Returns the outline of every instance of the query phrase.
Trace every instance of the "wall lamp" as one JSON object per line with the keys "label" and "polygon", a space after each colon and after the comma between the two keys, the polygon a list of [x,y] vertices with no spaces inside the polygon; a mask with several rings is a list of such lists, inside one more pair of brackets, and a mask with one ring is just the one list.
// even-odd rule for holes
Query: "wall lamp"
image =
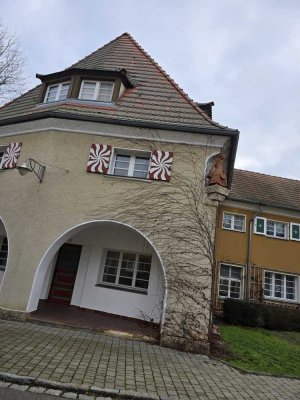
{"label": "wall lamp", "polygon": [[38,178],[40,183],[42,183],[44,176],[46,168],[46,165],[59,169],[69,172],[69,170],[54,166],[50,164],[43,163],[44,165],[43,165],[39,162],[31,158],[28,158],[21,166],[17,167],[18,170],[21,176],[25,175],[29,172],[33,172],[37,177]]}

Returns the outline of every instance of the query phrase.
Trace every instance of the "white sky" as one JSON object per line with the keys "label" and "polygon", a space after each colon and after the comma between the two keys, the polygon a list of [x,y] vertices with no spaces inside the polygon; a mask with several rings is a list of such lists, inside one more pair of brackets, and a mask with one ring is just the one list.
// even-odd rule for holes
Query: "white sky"
{"label": "white sky", "polygon": [[172,77],[194,100],[202,102],[214,100],[213,117],[218,122],[241,131],[236,167],[276,175],[300,179],[300,0],[294,0],[109,0],[0,0],[0,14],[4,23],[19,36],[22,48],[28,60],[26,70],[29,88],[38,83],[34,73],[48,73],[64,69],[125,31],[129,32],[139,43]]}

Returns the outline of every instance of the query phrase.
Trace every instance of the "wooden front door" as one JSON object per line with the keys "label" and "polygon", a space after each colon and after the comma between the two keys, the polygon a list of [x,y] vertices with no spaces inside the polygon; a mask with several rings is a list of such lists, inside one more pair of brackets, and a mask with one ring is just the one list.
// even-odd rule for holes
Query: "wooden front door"
{"label": "wooden front door", "polygon": [[68,305],[70,304],[73,292],[77,271],[81,253],[82,246],[78,245],[68,244],[64,244],[60,249],[58,255],[54,272],[51,286],[48,298],[49,302]]}

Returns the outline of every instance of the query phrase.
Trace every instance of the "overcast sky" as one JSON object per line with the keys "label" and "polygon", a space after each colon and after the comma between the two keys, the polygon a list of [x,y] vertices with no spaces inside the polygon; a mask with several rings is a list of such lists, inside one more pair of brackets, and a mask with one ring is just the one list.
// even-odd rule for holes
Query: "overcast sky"
{"label": "overcast sky", "polygon": [[34,77],[36,73],[49,73],[65,68],[124,32],[129,32],[139,43],[172,77],[194,100],[202,102],[212,100],[216,103],[212,113],[217,122],[240,130],[240,139],[236,167],[276,175],[300,179],[300,0],[140,0],[24,0],[0,0],[0,12],[3,22],[19,36],[22,48],[27,58],[26,72],[29,88],[39,83]]}

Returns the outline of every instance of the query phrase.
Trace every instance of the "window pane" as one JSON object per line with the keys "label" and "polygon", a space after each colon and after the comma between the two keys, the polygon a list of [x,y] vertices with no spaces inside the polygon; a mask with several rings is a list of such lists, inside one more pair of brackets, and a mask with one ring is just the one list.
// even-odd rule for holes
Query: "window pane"
{"label": "window pane", "polygon": [[244,229],[244,216],[234,215],[234,229],[237,230],[243,231]]}
{"label": "window pane", "polygon": [[275,232],[275,223],[272,221],[267,221],[267,235],[274,236]]}
{"label": "window pane", "polygon": [[135,254],[129,253],[123,253],[123,257],[122,259],[121,266],[120,275],[118,283],[122,285],[131,286],[132,286],[132,283],[134,271],[136,256]]}
{"label": "window pane", "polygon": [[228,297],[229,287],[229,281],[225,279],[220,279],[219,288],[219,296],[226,297]]}
{"label": "window pane", "polygon": [[109,251],[108,250],[107,255],[104,270],[103,278],[103,282],[114,283],[115,283],[117,274],[119,261],[120,253],[121,252]]}
{"label": "window pane", "polygon": [[275,226],[276,230],[276,236],[279,237],[283,237],[284,239],[285,235],[285,225],[284,223],[276,222]]}
{"label": "window pane", "polygon": [[296,300],[296,277],[294,276],[286,275],[286,299],[291,300]]}
{"label": "window pane", "polygon": [[94,82],[84,82],[81,94],[81,99],[93,100],[94,99],[94,95],[96,87],[96,83]]}
{"label": "window pane", "polygon": [[230,267],[225,265],[221,265],[220,272],[220,276],[225,277],[229,277],[230,275]]}
{"label": "window pane", "polygon": [[58,89],[58,85],[54,85],[56,86],[50,86],[49,88],[47,97],[46,102],[51,102],[55,101]]}
{"label": "window pane", "polygon": [[98,100],[101,101],[106,102],[110,102],[111,100],[113,88],[113,82],[101,82],[100,85],[98,96]]}
{"label": "window pane", "polygon": [[272,296],[272,273],[268,272],[265,272],[264,289],[264,295],[267,296]]}
{"label": "window pane", "polygon": [[237,279],[241,280],[242,270],[241,268],[237,267],[231,267],[231,278]]}
{"label": "window pane", "polygon": [[68,92],[70,84],[68,83],[64,84],[61,87],[59,98],[59,100],[65,100],[67,97]]}
{"label": "window pane", "polygon": [[238,281],[231,281],[230,286],[230,297],[233,298],[240,298],[240,282]]}
{"label": "window pane", "polygon": [[147,178],[148,171],[149,165],[149,158],[147,157],[139,157],[137,156],[135,160],[134,170],[133,175],[135,177],[143,178]]}
{"label": "window pane", "polygon": [[1,248],[0,251],[0,266],[5,267],[7,262],[8,252],[8,243],[7,238],[4,238],[2,242]]}
{"label": "window pane", "polygon": [[130,160],[131,157],[128,155],[117,154],[115,162],[114,175],[128,176],[128,172],[129,168]]}
{"label": "window pane", "polygon": [[274,296],[278,298],[283,298],[284,296],[284,275],[280,274],[275,274],[275,287]]}
{"label": "window pane", "polygon": [[224,213],[223,222],[223,227],[229,229],[231,229],[231,225],[233,216],[232,214]]}

